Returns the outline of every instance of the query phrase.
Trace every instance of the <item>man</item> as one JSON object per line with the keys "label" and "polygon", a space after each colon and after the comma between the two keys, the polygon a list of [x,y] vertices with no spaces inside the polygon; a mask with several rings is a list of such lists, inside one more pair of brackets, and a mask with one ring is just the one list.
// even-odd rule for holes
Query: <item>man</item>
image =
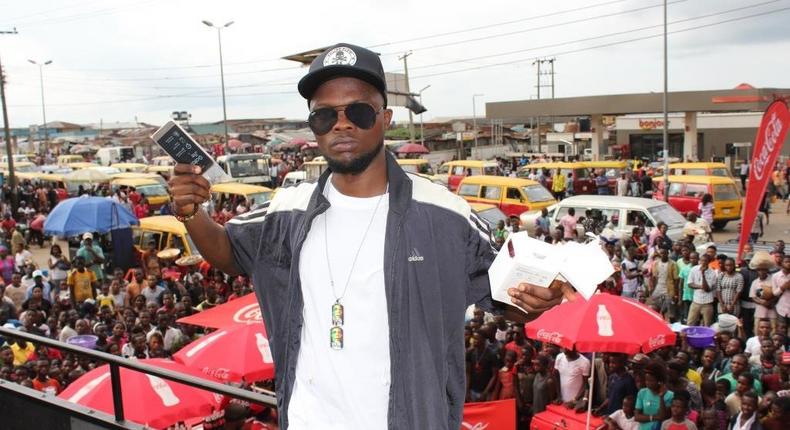
{"label": "man", "polygon": [[639,278],[640,274],[638,270],[638,266],[636,259],[637,250],[634,246],[630,246],[626,251],[626,255],[621,264],[622,288],[622,296],[634,299],[637,297],[637,293],[639,286]]}
{"label": "man", "polygon": [[[734,355],[730,363],[731,371],[725,374],[718,379],[719,380],[723,379],[729,381],[730,387],[730,393],[737,387],[739,377],[743,375],[748,375],[753,377],[750,371],[750,366],[748,362],[748,358],[743,354],[739,353]],[[760,395],[762,392],[762,383],[758,380],[753,380],[753,387]]]}
{"label": "man", "polygon": [[682,308],[680,321],[684,323],[687,321],[689,307],[693,298],[693,291],[688,286],[688,278],[691,268],[698,264],[698,254],[692,250],[692,246],[686,245],[682,245],[681,252],[681,258],[677,260],[679,283],[679,287],[681,290],[681,296]]}
{"label": "man", "polygon": [[160,304],[159,301],[160,297],[165,290],[165,288],[159,284],[155,275],[151,274],[146,277],[144,285],[140,293],[146,298],[146,303],[156,303],[158,308]]}
{"label": "man", "polygon": [[536,226],[539,227],[544,234],[549,234],[551,230],[550,219],[548,215],[548,210],[542,207],[540,216],[536,220]]}
{"label": "man", "polygon": [[626,196],[628,192],[629,188],[629,181],[626,177],[626,175],[624,171],[617,180],[616,182],[617,196]]}
{"label": "man", "polygon": [[148,332],[146,336],[148,342],[154,333],[158,333],[163,336],[164,342],[164,350],[171,353],[174,344],[180,344],[183,336],[182,332],[177,328],[171,326],[171,321],[170,316],[166,311],[160,310],[156,313],[157,319],[157,326]]}
{"label": "man", "polygon": [[567,214],[560,218],[559,224],[563,231],[563,240],[568,241],[573,240],[577,234],[576,227],[577,221],[575,217],[575,208],[570,207]]}
{"label": "man", "polygon": [[149,354],[148,347],[146,343],[146,334],[143,332],[132,333],[130,342],[124,345],[121,350],[122,357],[130,359],[144,359],[149,358]]}
{"label": "man", "polygon": [[33,386],[35,390],[47,393],[53,396],[58,394],[62,389],[61,384],[55,379],[49,377],[50,366],[49,365],[49,361],[45,359],[41,359],[36,362],[36,376],[33,380]]}
{"label": "man", "polygon": [[749,163],[745,160],[740,164],[739,174],[742,186],[742,189],[745,195],[746,188],[746,184],[748,176],[749,170]]}
{"label": "man", "polygon": [[82,245],[77,251],[76,256],[84,259],[86,267],[89,267],[91,271],[95,274],[96,280],[100,282],[104,279],[104,272],[102,266],[105,261],[105,258],[101,247],[94,243],[93,242],[93,234],[89,232],[82,235],[83,241]]}
{"label": "man", "polygon": [[771,340],[771,333],[772,329],[770,320],[766,318],[763,318],[758,321],[756,335],[747,339],[746,343],[745,352],[751,357],[759,357],[761,353],[761,344],[763,340]]}
{"label": "man", "polygon": [[[467,306],[478,301],[490,308],[487,270],[494,257],[488,234],[464,201],[436,184],[405,173],[383,149],[383,134],[393,115],[386,105],[386,85],[379,57],[367,49],[339,43],[318,56],[299,85],[300,94],[307,99],[310,112],[308,122],[329,167],[317,182],[285,188],[261,208],[230,220],[224,227],[214,223],[199,206],[210,197],[210,186],[197,167],[178,164],[170,181],[175,213],[184,223],[202,256],[215,267],[231,275],[250,274],[269,333],[276,370],[279,427],[294,430],[332,426],[347,428],[459,428],[464,398],[463,314]],[[535,316],[560,302],[564,292],[522,284],[509,290],[513,301]],[[430,240],[432,231],[443,231],[443,241]]]}
{"label": "man", "polygon": [[124,305],[126,307],[130,307],[135,297],[141,294],[142,291],[145,286],[145,278],[143,272],[141,268],[135,268],[132,273],[132,279],[128,283],[126,287],[126,301]]}
{"label": "man", "polygon": [[594,178],[594,182],[597,189],[597,195],[609,195],[610,193],[609,184],[609,180],[603,172],[599,172]]}
{"label": "man", "polygon": [[471,342],[472,345],[466,353],[467,391],[466,397],[469,402],[479,402],[488,401],[496,381],[497,374],[499,367],[499,360],[494,349],[491,348],[489,343],[482,332],[478,331],[473,334]]}
{"label": "man", "polygon": [[591,366],[590,360],[581,355],[574,349],[563,348],[563,352],[557,355],[554,368],[557,370],[560,378],[560,384],[561,400],[568,408],[575,408],[577,402],[583,400],[586,390],[587,385],[586,381],[590,374]]}
{"label": "man", "polygon": [[35,270],[32,275],[34,280],[34,284],[27,288],[26,295],[26,299],[30,299],[32,296],[32,291],[34,287],[39,287],[42,289],[43,299],[49,302],[52,302],[52,294],[51,287],[49,283],[43,280],[43,272],[40,270]]}
{"label": "man", "polygon": [[747,372],[744,372],[737,377],[737,382],[735,386],[735,390],[728,395],[725,399],[725,402],[730,418],[734,418],[741,409],[742,397],[745,393],[753,390],[756,381],[753,375]]}
{"label": "man", "polygon": [[[773,274],[771,278],[772,289],[774,296],[779,298],[775,308],[779,322],[783,322],[786,328],[790,329],[790,255],[784,255],[782,261],[781,270]],[[784,248],[784,242],[782,242],[782,251]]]}
{"label": "man", "polygon": [[72,309],[67,312],[66,317],[66,322],[65,326],[61,330],[58,339],[61,342],[67,342],[71,337],[79,335],[78,334],[75,328],[77,321],[79,321],[79,313],[74,309]]}
{"label": "man", "polygon": [[66,283],[69,289],[71,302],[75,308],[87,299],[96,299],[96,291],[97,281],[96,274],[90,270],[86,270],[85,263],[85,259],[78,255],[74,260],[75,269],[69,273]]}
{"label": "man", "polygon": [[565,188],[566,186],[565,181],[565,177],[562,173],[559,167],[552,178],[552,192],[554,196],[557,201],[561,201],[564,197]]}
{"label": "man", "polygon": [[637,395],[637,389],[635,381],[633,377],[627,370],[625,365],[627,357],[625,354],[613,354],[609,356],[609,373],[606,394],[606,399],[596,410],[597,415],[603,413],[610,415],[623,408],[623,404],[626,397]]}
{"label": "man", "polygon": [[18,314],[21,310],[22,304],[26,298],[27,290],[21,283],[22,276],[18,273],[14,273],[12,276],[12,282],[10,285],[6,285],[5,292],[5,297],[7,297],[12,301]]}
{"label": "man", "polygon": [[678,314],[678,310],[680,302],[680,297],[678,285],[678,271],[677,264],[669,258],[667,249],[663,247],[658,249],[659,259],[653,263],[650,280],[650,304],[658,306],[661,310],[662,314],[667,321],[674,321]]}
{"label": "man", "polygon": [[702,316],[703,325],[710,327],[713,322],[713,304],[715,297],[715,293],[716,283],[718,278],[716,272],[707,266],[710,260],[708,253],[701,255],[699,265],[693,267],[689,273],[689,287],[694,290],[694,295],[690,306],[688,320],[688,325],[695,326]]}

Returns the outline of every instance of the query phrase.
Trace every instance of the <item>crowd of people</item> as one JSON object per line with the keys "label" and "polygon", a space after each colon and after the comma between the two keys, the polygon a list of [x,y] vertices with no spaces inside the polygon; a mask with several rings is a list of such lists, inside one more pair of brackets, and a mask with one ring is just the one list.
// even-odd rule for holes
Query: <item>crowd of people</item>
{"label": "crowd of people", "polygon": [[[754,252],[748,244],[742,262],[718,253],[715,245],[708,246],[702,254],[697,252],[693,233],[676,242],[669,239],[665,225],[660,225],[647,234],[643,231],[626,238],[602,238],[601,243],[615,270],[614,274],[598,287],[601,292],[636,299],[659,313],[678,331],[687,326],[709,326],[716,332],[708,346],[692,345],[682,331],[676,346],[630,357],[620,354],[605,354],[591,364],[589,356],[525,338],[523,325],[510,323],[500,316],[485,314],[478,308],[470,315],[466,325],[468,390],[467,401],[473,402],[514,398],[517,404],[519,428],[528,428],[531,418],[554,403],[578,410],[586,409],[589,390],[587,378],[592,366],[596,366],[593,405],[595,414],[605,418],[610,429],[635,430],[672,429],[784,429],[790,427],[790,357],[788,335],[790,324],[790,259],[783,240],[776,241],[771,252]],[[586,221],[569,210],[552,236],[544,234],[541,225],[549,223],[545,213],[537,221],[536,235],[552,244],[584,239],[576,235],[576,223]],[[519,226],[503,222],[493,231],[498,245],[509,235],[519,231]],[[586,229],[600,233],[603,226],[584,225]],[[697,217],[691,216],[688,225],[696,225]],[[703,230],[687,228],[688,233]]]}
{"label": "crowd of people", "polygon": [[[10,205],[2,204],[0,210],[4,214],[0,242],[0,326],[66,342],[78,336],[95,336],[95,343],[87,344],[97,350],[130,359],[169,358],[186,344],[208,333],[210,329],[177,322],[177,320],[239,298],[253,291],[247,277],[230,277],[203,262],[182,266],[175,265],[173,260],[158,259],[155,246],[140,252],[138,265],[126,271],[111,266],[105,257],[107,247],[90,233],[81,234],[79,248],[71,260],[58,244],[52,245],[46,263],[36,264],[28,247],[46,242],[29,241],[30,236],[23,235],[17,225],[24,222],[21,212],[16,218],[9,211]],[[87,372],[103,364],[88,357],[67,353],[18,338],[0,336],[0,378],[51,394],[58,394]],[[240,403],[231,403],[233,420],[222,417],[209,420],[213,428],[232,428],[250,419],[253,411],[260,414],[259,428],[275,428],[276,420],[269,409],[240,407]]]}
{"label": "crowd of people", "polygon": [[[579,410],[585,409],[590,391],[587,378],[593,365],[597,369],[593,403],[595,414],[604,418],[612,430],[704,429],[711,430],[785,429],[790,425],[790,355],[787,336],[790,319],[790,257],[779,239],[770,255],[748,251],[742,262],[717,253],[715,245],[698,254],[692,236],[676,242],[666,236],[666,226],[660,225],[651,231],[636,229],[630,237],[601,241],[616,271],[600,288],[601,292],[635,298],[656,310],[670,323],[711,326],[717,331],[711,345],[703,348],[692,346],[682,334],[674,348],[662,348],[648,355],[603,354],[593,362],[585,354],[525,338],[524,326],[474,308],[466,321],[467,402],[516,399],[518,428],[528,428],[531,418],[553,403]],[[139,254],[139,265],[127,271],[112,268],[106,261],[103,248],[90,233],[84,235],[73,260],[57,245],[53,245],[46,265],[34,263],[29,246],[46,246],[42,223],[59,198],[53,188],[24,181],[15,190],[3,187],[0,258],[0,325],[66,342],[76,336],[95,335],[95,349],[131,359],[170,357],[182,347],[211,330],[176,321],[252,292],[248,277],[230,277],[205,263],[180,266],[158,258],[155,244]],[[19,339],[0,339],[0,378],[55,395],[101,362]],[[552,243],[578,240],[576,224],[600,234],[607,226],[592,215],[569,213],[553,231],[545,213],[537,221],[534,236]],[[144,196],[129,188],[114,191],[102,186],[81,188],[80,192],[115,199],[140,217],[152,214]],[[638,171],[615,186],[617,195],[644,196],[651,175]],[[560,198],[573,193],[572,177],[562,180],[558,172],[536,172],[530,174],[543,183],[554,176],[552,192]],[[215,219],[222,222],[251,209],[248,202],[215,209]],[[506,222],[492,232],[498,246],[522,226]],[[279,180],[303,160],[288,157],[271,172]],[[248,417],[251,411],[233,406],[233,417]],[[20,204],[18,210],[10,211],[13,198]],[[692,215],[690,225],[705,225]]]}

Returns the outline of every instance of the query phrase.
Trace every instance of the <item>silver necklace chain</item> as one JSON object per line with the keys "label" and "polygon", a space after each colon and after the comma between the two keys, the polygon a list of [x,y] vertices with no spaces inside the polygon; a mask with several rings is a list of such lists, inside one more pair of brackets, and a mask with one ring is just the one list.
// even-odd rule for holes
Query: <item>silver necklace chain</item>
{"label": "silver necklace chain", "polygon": [[[328,215],[328,210],[324,214],[324,226],[325,252],[327,267],[329,274],[330,287],[335,298],[335,303],[340,303],[347,291],[353,271],[362,247],[375,219],[376,214],[384,195],[386,195],[388,191],[388,186],[384,193],[379,197],[366,229],[352,261],[351,267],[343,288],[343,293],[338,297],[335,292],[335,286],[330,262],[328,244],[328,225],[327,221]],[[327,189],[327,198],[328,196],[329,189]]]}

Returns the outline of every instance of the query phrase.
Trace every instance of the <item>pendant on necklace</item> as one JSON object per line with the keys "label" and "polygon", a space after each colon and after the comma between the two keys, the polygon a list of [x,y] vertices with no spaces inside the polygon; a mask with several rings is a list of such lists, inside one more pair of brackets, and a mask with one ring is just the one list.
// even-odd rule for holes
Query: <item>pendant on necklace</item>
{"label": "pendant on necklace", "polygon": [[343,331],[342,327],[337,326],[333,326],[330,330],[330,345],[331,349],[336,350],[343,350]]}
{"label": "pendant on necklace", "polygon": [[331,307],[332,325],[330,329],[330,347],[334,350],[343,350],[343,331],[342,326],[344,323],[344,308],[342,304],[340,304],[338,299]]}
{"label": "pendant on necklace", "polygon": [[344,320],[344,306],[337,301],[331,307],[332,322],[332,326],[343,326]]}

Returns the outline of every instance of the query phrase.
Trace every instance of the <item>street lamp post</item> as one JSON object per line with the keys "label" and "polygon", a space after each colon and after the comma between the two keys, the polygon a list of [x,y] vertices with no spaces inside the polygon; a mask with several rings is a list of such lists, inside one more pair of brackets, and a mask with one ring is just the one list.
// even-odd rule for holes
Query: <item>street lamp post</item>
{"label": "street lamp post", "polygon": [[663,5],[663,92],[662,96],[663,112],[663,126],[662,135],[664,154],[664,175],[663,180],[664,190],[663,192],[665,201],[668,201],[669,192],[668,188],[669,184],[668,178],[669,172],[669,149],[668,126],[668,71],[667,20],[667,0],[664,0]]}
{"label": "street lamp post", "polygon": [[52,61],[48,60],[44,62],[37,62],[31,59],[27,60],[32,64],[38,66],[39,70],[40,78],[41,98],[42,108],[43,123],[44,135],[44,141],[45,147],[47,151],[49,150],[48,131],[46,115],[45,102],[44,90],[43,75],[43,67],[52,63]]}
{"label": "street lamp post", "polygon": [[478,145],[478,134],[476,120],[476,98],[484,96],[484,94],[473,94],[472,98],[473,106],[473,123],[474,141],[474,145],[476,149]]}
{"label": "street lamp post", "polygon": [[[420,124],[421,140],[421,144],[425,147],[424,130],[423,114],[421,111],[420,116]],[[418,91],[418,95],[420,104],[424,106],[422,100],[422,93],[426,90],[432,86],[429,84]]]}
{"label": "street lamp post", "polygon": [[202,23],[209,27],[217,29],[219,52],[221,79],[222,102],[223,108],[223,118],[224,128],[225,144],[227,145],[229,141],[228,136],[228,129],[226,109],[226,103],[224,79],[224,67],[222,53],[221,30],[228,27],[234,23],[234,21],[230,21],[221,26],[216,26],[211,22],[203,19]]}

